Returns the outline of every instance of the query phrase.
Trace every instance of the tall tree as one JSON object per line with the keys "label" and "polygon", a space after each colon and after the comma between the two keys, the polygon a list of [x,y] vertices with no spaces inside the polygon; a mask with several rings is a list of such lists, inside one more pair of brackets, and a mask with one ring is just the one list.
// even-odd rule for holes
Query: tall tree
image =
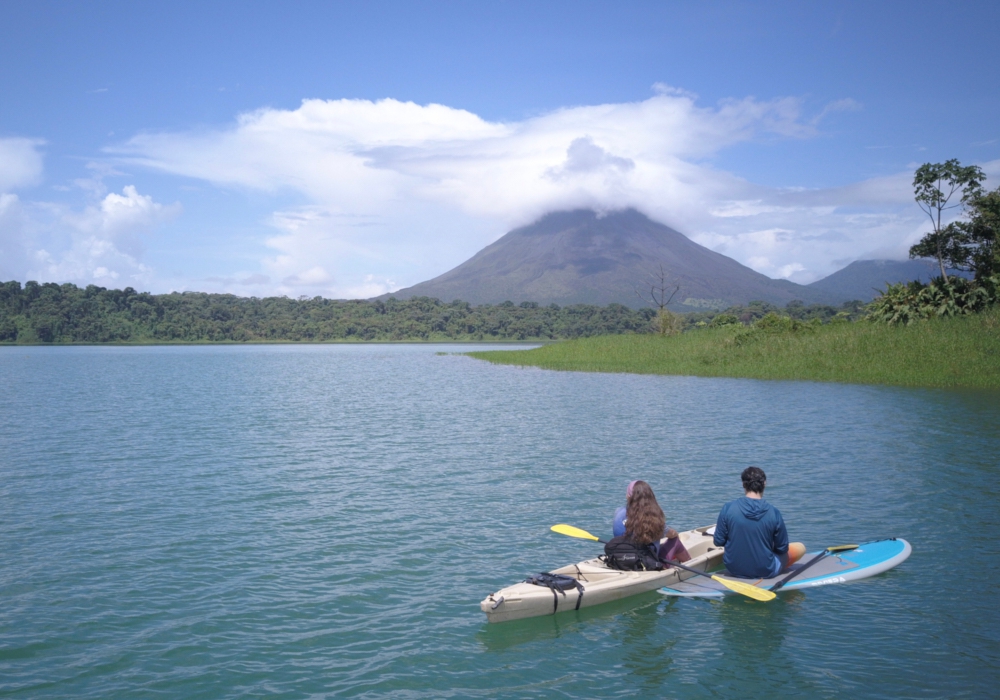
{"label": "tall tree", "polygon": [[967,252],[966,266],[973,271],[977,280],[1000,273],[1000,187],[994,190],[977,196],[968,203],[969,221],[959,223],[965,235],[964,246]]}
{"label": "tall tree", "polygon": [[[981,185],[986,176],[978,166],[962,166],[956,158],[942,163],[926,163],[917,169],[913,182],[916,202],[930,218],[933,230],[909,249],[910,258],[937,258],[942,277],[947,283],[946,262],[963,254],[965,231],[954,222],[942,225],[942,220],[947,210],[965,206],[982,194]],[[956,194],[960,194],[958,202],[951,201]]]}

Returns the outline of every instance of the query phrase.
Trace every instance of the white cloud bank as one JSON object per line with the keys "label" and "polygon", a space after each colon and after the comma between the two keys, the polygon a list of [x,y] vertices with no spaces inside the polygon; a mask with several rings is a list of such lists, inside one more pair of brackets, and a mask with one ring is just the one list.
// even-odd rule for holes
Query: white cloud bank
{"label": "white cloud bank", "polygon": [[134,186],[125,186],[121,194],[107,192],[102,179],[105,174],[119,174],[99,164],[90,164],[93,177],[76,181],[75,185],[87,193],[89,203],[78,209],[50,202],[23,199],[11,190],[31,187],[40,183],[44,172],[43,157],[39,150],[44,144],[43,140],[23,138],[0,138],[0,280],[29,280],[67,282],[108,286],[147,286],[152,277],[152,269],[141,261],[144,251],[143,237],[161,223],[175,216],[180,210],[180,204],[167,206],[154,202],[151,196],[140,194]]}
{"label": "white cloud bank", "polygon": [[713,107],[699,107],[694,95],[657,84],[657,94],[641,102],[566,108],[516,122],[489,122],[467,111],[436,104],[424,106],[392,100],[305,100],[296,110],[264,109],[242,115],[230,128],[212,131],[140,134],[110,152],[122,161],[223,186],[304,197],[309,205],[274,213],[269,223],[277,232],[265,242],[274,253],[261,260],[260,288],[285,293],[322,293],[337,296],[368,296],[397,287],[393,277],[408,285],[445,271],[506,231],[553,210],[580,207],[606,210],[631,206],[764,273],[804,282],[814,280],[861,256],[902,256],[923,228],[906,173],[832,189],[814,190],[766,188],[712,167],[705,161],[729,146],[760,138],[807,139],[818,135],[819,120],[830,111],[858,109],[852,100],[838,100],[809,119],[797,98],[726,100]]}
{"label": "white cloud bank", "polygon": [[[652,97],[641,102],[570,107],[518,121],[493,123],[465,110],[391,100],[305,100],[297,110],[263,109],[241,115],[233,125],[222,129],[140,134],[108,151],[113,161],[301,204],[277,209],[263,223],[265,252],[243,272],[205,279],[174,279],[169,286],[239,293],[368,297],[427,279],[456,265],[514,226],[526,224],[548,211],[579,207],[607,210],[631,206],[768,275],[809,282],[861,257],[901,257],[924,228],[910,188],[911,173],[901,173],[844,187],[817,190],[765,187],[711,166],[712,156],[750,140],[809,139],[818,136],[824,114],[859,108],[852,100],[839,100],[808,116],[798,99],[733,99],[703,108],[691,94],[658,84]],[[37,279],[161,289],[166,283],[143,253],[144,236],[180,211],[180,205],[165,206],[130,186],[108,193],[101,177],[123,175],[107,163],[96,165],[94,177],[73,182],[88,201],[81,209],[24,199],[13,191],[39,183],[42,173],[41,140],[0,138],[0,279]],[[246,267],[248,250],[233,251],[231,259]],[[989,174],[1000,173],[1000,161],[986,165]]]}
{"label": "white cloud bank", "polygon": [[[71,282],[83,285],[149,287],[154,271],[142,261],[144,251],[143,236],[181,211],[178,204],[167,206],[154,202],[150,196],[140,194],[132,185],[124,187],[121,194],[107,193],[79,211],[50,202],[24,201],[14,193],[0,193],[0,281],[8,279]],[[91,190],[101,189],[97,183]]]}

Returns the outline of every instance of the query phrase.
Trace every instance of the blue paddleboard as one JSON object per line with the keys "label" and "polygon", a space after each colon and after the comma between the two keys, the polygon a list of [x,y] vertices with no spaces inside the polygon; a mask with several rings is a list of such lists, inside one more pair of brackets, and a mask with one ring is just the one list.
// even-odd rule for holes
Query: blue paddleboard
{"label": "blue paddleboard", "polygon": [[[911,555],[912,547],[905,539],[894,538],[863,543],[855,549],[827,554],[812,564],[814,559],[822,555],[821,551],[806,553],[802,559],[777,577],[765,579],[744,579],[731,576],[725,571],[710,572],[716,575],[769,589],[795,571],[802,570],[802,575],[791,578],[780,590],[785,591],[847,582],[867,578],[891,569],[906,560]],[[719,598],[736,593],[717,582],[703,576],[694,576],[671,586],[660,588],[663,595],[684,597]]]}

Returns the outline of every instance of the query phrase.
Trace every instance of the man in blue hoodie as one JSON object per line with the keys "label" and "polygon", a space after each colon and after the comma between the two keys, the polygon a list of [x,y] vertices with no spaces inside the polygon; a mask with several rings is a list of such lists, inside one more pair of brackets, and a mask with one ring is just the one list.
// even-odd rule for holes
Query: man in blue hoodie
{"label": "man in blue hoodie", "polygon": [[729,573],[734,576],[745,578],[770,578],[776,576],[805,553],[805,546],[800,542],[789,543],[785,524],[780,512],[762,498],[766,484],[766,475],[760,468],[751,466],[745,469],[741,475],[745,496],[725,504],[719,514],[713,539],[715,546],[725,547],[724,562]]}

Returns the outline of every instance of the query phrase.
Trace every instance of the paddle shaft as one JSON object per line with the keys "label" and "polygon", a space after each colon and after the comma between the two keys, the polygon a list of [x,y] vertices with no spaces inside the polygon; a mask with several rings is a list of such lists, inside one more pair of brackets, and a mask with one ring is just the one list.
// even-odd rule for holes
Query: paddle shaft
{"label": "paddle shaft", "polygon": [[769,590],[775,592],[784,586],[789,581],[805,571],[825,557],[829,554],[828,550],[824,550],[806,564],[792,572],[772,586]]}
{"label": "paddle shaft", "polygon": [[783,587],[786,583],[799,575],[828,555],[836,551],[844,551],[852,549],[857,549],[858,545],[841,545],[833,547],[828,547],[806,564],[792,572],[769,589],[772,593]]}
{"label": "paddle shaft", "polygon": [[715,580],[717,578],[711,574],[704,572],[698,570],[684,565],[678,562],[673,561],[669,561],[668,564],[673,567],[679,568],[686,571]]}

